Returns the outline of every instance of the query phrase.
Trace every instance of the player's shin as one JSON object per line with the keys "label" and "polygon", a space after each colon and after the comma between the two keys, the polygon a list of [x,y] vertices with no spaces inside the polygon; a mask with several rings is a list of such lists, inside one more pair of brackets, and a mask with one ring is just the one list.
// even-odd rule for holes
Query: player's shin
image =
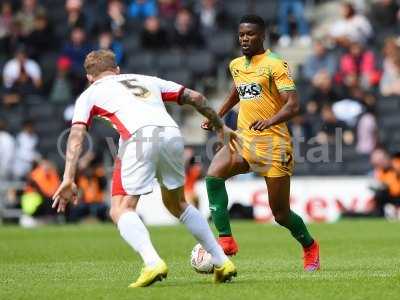
{"label": "player's shin", "polygon": [[225,185],[225,180],[222,178],[207,176],[206,179],[206,184],[209,202],[210,210],[213,222],[218,230],[220,236],[231,236],[232,234],[229,219],[229,213],[227,208],[228,204],[228,197]]}
{"label": "player's shin", "polygon": [[292,235],[304,248],[308,247],[313,244],[313,239],[308,231],[306,226],[304,222],[301,217],[292,211],[289,212],[288,220],[284,223],[280,224],[285,227],[290,231]]}
{"label": "player's shin", "polygon": [[145,265],[149,267],[154,267],[161,259],[152,244],[149,233],[147,229],[137,214],[133,211],[127,211],[121,215],[118,221],[117,225],[121,235],[126,242],[136,251],[139,253],[143,260]]}
{"label": "player's shin", "polygon": [[181,215],[179,219],[181,223],[185,225],[191,233],[202,246],[205,250],[211,254],[213,259],[212,261],[215,266],[219,267],[223,265],[228,258],[227,257],[213,235],[211,230],[206,220],[197,209],[190,205],[189,204]]}

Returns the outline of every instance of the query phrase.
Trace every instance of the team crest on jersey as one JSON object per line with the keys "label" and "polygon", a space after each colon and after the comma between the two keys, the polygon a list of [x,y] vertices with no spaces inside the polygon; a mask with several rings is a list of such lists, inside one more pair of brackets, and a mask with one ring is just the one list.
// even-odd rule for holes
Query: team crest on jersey
{"label": "team crest on jersey", "polygon": [[283,64],[284,67],[287,71],[287,75],[290,80],[294,80],[292,78],[292,73],[290,68],[287,62],[284,61]]}
{"label": "team crest on jersey", "polygon": [[261,95],[262,87],[260,84],[256,83],[251,83],[249,84],[241,84],[237,89],[241,99],[244,100],[249,100],[257,98]]}

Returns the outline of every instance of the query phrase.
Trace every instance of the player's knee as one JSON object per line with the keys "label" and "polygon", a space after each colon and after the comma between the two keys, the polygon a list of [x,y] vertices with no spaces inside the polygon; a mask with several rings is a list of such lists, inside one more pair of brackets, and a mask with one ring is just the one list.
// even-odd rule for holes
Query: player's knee
{"label": "player's knee", "polygon": [[109,213],[110,217],[115,224],[117,224],[120,214],[120,212],[119,208],[115,206],[111,206],[110,211],[109,209]]}
{"label": "player's knee", "polygon": [[188,204],[184,201],[168,201],[165,205],[168,210],[174,217],[179,218],[185,210],[187,208]]}
{"label": "player's knee", "polygon": [[215,164],[217,165],[211,165],[208,170],[207,172],[207,176],[214,177],[223,178],[227,177],[227,174],[229,170],[229,166],[225,166],[220,164]]}
{"label": "player's knee", "polygon": [[284,211],[273,211],[273,214],[276,222],[281,225],[286,225],[288,221],[289,213]]}

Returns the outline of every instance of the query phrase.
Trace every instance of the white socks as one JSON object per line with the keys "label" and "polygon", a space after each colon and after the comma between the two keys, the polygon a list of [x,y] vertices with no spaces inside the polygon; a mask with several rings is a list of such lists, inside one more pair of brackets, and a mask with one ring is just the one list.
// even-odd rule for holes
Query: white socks
{"label": "white socks", "polygon": [[218,267],[222,266],[225,261],[228,260],[221,247],[217,242],[206,220],[197,209],[190,205],[189,205],[179,218],[180,222],[184,224],[192,234],[203,247],[206,251],[212,255],[212,261],[214,265]]}
{"label": "white socks", "polygon": [[[145,226],[137,214],[132,210],[121,215],[117,225],[121,235],[126,242],[136,251],[140,254],[146,266],[154,267],[161,259],[154,248],[150,239],[149,233]],[[208,224],[199,211],[192,206],[190,204],[179,218],[180,222],[183,223],[197,240],[204,248],[208,252],[212,255],[212,260],[213,264],[219,267],[228,259],[212,233]]]}
{"label": "white socks", "polygon": [[154,267],[161,259],[158,254],[154,248],[150,239],[149,233],[145,226],[137,214],[133,211],[129,211],[122,214],[119,220],[117,225],[121,235],[123,238],[133,249],[139,253],[143,260],[145,265],[150,267]]}

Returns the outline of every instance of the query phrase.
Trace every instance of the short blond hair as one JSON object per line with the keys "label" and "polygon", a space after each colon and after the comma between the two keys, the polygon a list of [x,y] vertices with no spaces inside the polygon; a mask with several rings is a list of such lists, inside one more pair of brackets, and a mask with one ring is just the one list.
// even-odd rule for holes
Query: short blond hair
{"label": "short blond hair", "polygon": [[115,59],[115,55],[112,51],[108,50],[95,50],[97,51],[92,51],[86,56],[84,64],[85,69],[87,74],[95,77],[106,71],[113,71],[117,68],[117,64]]}

